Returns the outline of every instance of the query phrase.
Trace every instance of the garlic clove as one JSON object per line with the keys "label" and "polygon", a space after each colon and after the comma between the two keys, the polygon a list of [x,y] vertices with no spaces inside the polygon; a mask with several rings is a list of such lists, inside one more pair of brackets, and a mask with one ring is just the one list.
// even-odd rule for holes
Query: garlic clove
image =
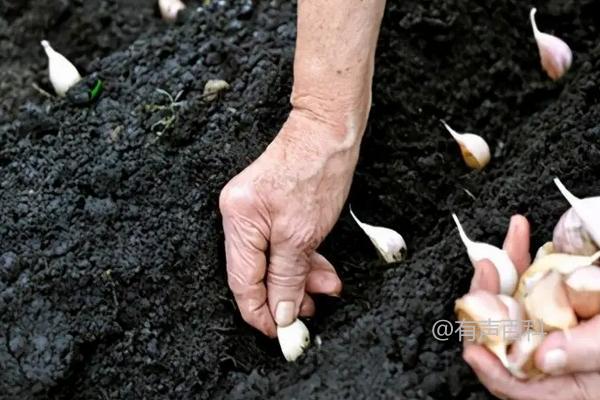
{"label": "garlic clove", "polygon": [[505,295],[499,294],[501,295],[497,295],[499,300],[506,306],[508,314],[508,321],[523,321],[525,318],[525,311],[521,303],[512,297]]}
{"label": "garlic clove", "polygon": [[518,279],[518,275],[517,270],[507,253],[503,250],[490,244],[479,242],[475,242],[469,239],[464,230],[457,216],[453,213],[452,215],[457,227],[462,241],[466,248],[470,260],[473,265],[478,262],[484,259],[490,260],[495,266],[499,276],[500,282],[500,294],[512,295],[517,285]]}
{"label": "garlic clove", "polygon": [[538,49],[540,54],[541,66],[552,80],[556,80],[562,77],[568,70],[572,63],[572,52],[568,45],[562,40],[555,36],[548,34],[539,31],[535,20],[536,8],[532,8],[530,12],[530,19]]}
{"label": "garlic clove", "polygon": [[481,170],[489,163],[491,156],[489,147],[486,141],[481,137],[472,133],[459,133],[452,129],[443,119],[441,122],[459,145],[463,159],[470,168],[477,170]]}
{"label": "garlic clove", "polygon": [[564,285],[561,274],[555,271],[550,271],[534,285],[529,294],[524,300],[524,304],[526,312],[529,317],[534,323],[536,333],[541,333],[542,328],[539,324],[543,325],[543,331],[546,332],[557,330],[565,330],[576,326],[578,322],[575,314],[570,305],[565,286]]}
{"label": "garlic clove", "polygon": [[185,4],[180,0],[159,0],[158,3],[162,18],[167,21],[172,22],[176,20],[178,12],[186,8]]}
{"label": "garlic clove", "polygon": [[581,199],[573,195],[562,183],[558,178],[554,178],[554,182],[579,217],[588,234],[589,234],[598,247],[600,244],[600,197],[594,197],[587,199]]}
{"label": "garlic clove", "polygon": [[310,334],[305,324],[297,318],[293,323],[285,327],[279,326],[277,328],[277,333],[278,339],[283,355],[288,362],[292,362],[302,355],[304,351],[310,344]]}
{"label": "garlic clove", "polygon": [[49,79],[56,93],[60,97],[64,97],[67,91],[81,80],[81,76],[75,66],[65,57],[61,54],[55,51],[47,40],[42,40],[41,43],[49,60]]}
{"label": "garlic clove", "polygon": [[530,267],[525,272],[521,277],[514,297],[521,300],[528,296],[531,288],[549,271],[554,271],[564,275],[570,274],[579,269],[593,264],[600,259],[600,251],[590,256],[580,256],[558,253],[549,254],[545,256],[536,259]]}
{"label": "garlic clove", "polygon": [[542,376],[544,374],[535,365],[534,355],[536,350],[540,346],[544,339],[543,335],[532,332],[525,332],[512,344],[508,353],[508,364],[507,368],[512,375],[520,379],[537,378]]}
{"label": "garlic clove", "polygon": [[565,282],[569,301],[576,314],[581,318],[588,319],[600,314],[600,267],[594,266],[589,266],[577,270],[570,275]]}
{"label": "garlic clove", "polygon": [[387,263],[391,263],[401,261],[405,257],[407,249],[406,244],[402,236],[394,230],[388,228],[370,225],[362,222],[356,217],[351,208],[350,209],[350,214],[359,226],[367,235],[382,257]]}
{"label": "garlic clove", "polygon": [[[574,208],[571,208],[563,214],[553,232],[553,241],[556,251],[562,253],[588,256],[593,254],[600,249],[593,240],[585,228],[583,222],[576,212]],[[600,209],[600,201],[595,200],[600,198],[590,198],[581,200],[587,203],[596,203]]]}
{"label": "garlic clove", "polygon": [[219,93],[230,88],[230,86],[227,81],[221,80],[212,79],[207,81],[204,87],[203,94],[204,99],[208,101],[214,101],[217,97]]}
{"label": "garlic clove", "polygon": [[541,258],[546,256],[557,252],[555,249],[553,242],[547,242],[539,248],[538,249],[535,256],[534,261],[534,262],[540,259]]}

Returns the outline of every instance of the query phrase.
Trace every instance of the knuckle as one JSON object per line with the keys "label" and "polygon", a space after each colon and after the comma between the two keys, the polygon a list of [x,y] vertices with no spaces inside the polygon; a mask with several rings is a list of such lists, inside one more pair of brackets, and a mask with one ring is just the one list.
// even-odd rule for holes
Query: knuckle
{"label": "knuckle", "polygon": [[232,182],[230,182],[221,191],[219,199],[219,206],[222,213],[225,213],[232,210],[243,210],[252,206],[254,202],[253,190],[249,187],[245,185]]}

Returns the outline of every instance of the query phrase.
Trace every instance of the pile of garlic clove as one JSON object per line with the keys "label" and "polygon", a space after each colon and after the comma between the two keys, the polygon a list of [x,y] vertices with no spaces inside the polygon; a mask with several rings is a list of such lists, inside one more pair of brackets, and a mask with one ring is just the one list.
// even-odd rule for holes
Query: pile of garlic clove
{"label": "pile of garlic clove", "polygon": [[[532,321],[532,329],[517,331],[515,335],[482,335],[475,340],[493,352],[512,375],[521,379],[532,379],[542,377],[544,373],[535,367],[534,354],[544,339],[543,335],[556,330],[569,331],[581,321],[600,315],[600,197],[580,199],[575,196],[556,178],[554,182],[572,207],[560,219],[553,232],[553,240],[540,248],[533,263],[519,279],[511,296],[507,295],[506,288],[514,288],[516,269],[511,273],[507,273],[508,264],[500,255],[499,261],[493,260],[500,276],[501,294],[494,294],[480,290],[469,293],[456,301],[455,310],[458,320],[474,322],[479,332],[488,321],[515,321],[522,327],[521,321]],[[471,261],[475,262],[480,258],[478,251],[487,248],[493,256],[501,250],[487,244],[474,242],[467,238],[455,215],[454,217],[462,239],[468,250]]]}

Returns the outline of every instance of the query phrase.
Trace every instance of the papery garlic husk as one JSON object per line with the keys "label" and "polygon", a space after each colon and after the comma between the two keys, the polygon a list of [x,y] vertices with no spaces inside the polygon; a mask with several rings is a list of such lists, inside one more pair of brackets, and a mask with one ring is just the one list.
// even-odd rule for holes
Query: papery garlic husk
{"label": "papery garlic husk", "polygon": [[[579,255],[584,255],[589,256],[600,250],[585,228],[583,222],[574,209],[571,208],[563,214],[555,228],[553,234],[553,239],[554,247],[557,252]],[[583,199],[583,201],[595,200],[597,198]],[[600,202],[598,202],[598,207],[600,207]]]}
{"label": "papery garlic husk", "polygon": [[586,199],[581,199],[573,195],[562,183],[558,178],[554,178],[554,182],[579,217],[586,231],[598,247],[600,247],[600,197],[593,197]]}
{"label": "papery garlic husk", "polygon": [[532,287],[550,271],[554,271],[564,275],[568,275],[579,269],[593,264],[600,259],[600,251],[590,256],[578,256],[560,253],[552,253],[536,259],[533,263],[524,273],[519,280],[518,286],[514,296],[517,300],[522,301],[529,293]]}
{"label": "papery garlic husk", "polygon": [[288,362],[292,362],[302,355],[304,351],[310,344],[310,334],[305,324],[301,320],[297,319],[291,324],[285,327],[277,326],[277,336],[283,355]]}
{"label": "papery garlic husk", "polygon": [[350,213],[361,229],[365,232],[384,260],[388,263],[397,262],[403,260],[406,254],[407,250],[406,244],[402,236],[394,230],[388,228],[370,225],[362,222],[357,218],[350,208]]}
{"label": "papery garlic husk", "polygon": [[554,271],[550,271],[534,285],[529,294],[524,299],[524,304],[527,315],[533,322],[535,332],[539,334],[556,330],[565,330],[576,326],[578,322],[576,315],[571,307],[563,281],[560,273]]}
{"label": "papery garlic husk", "polygon": [[214,101],[217,97],[219,93],[230,88],[230,85],[226,81],[218,79],[211,79],[206,82],[203,93],[203,98],[208,101]]}
{"label": "papery garlic husk", "polygon": [[49,64],[48,68],[50,81],[56,93],[60,97],[64,97],[69,89],[79,82],[81,80],[81,76],[75,66],[64,56],[53,49],[48,41],[44,40],[41,43],[48,58]]}
{"label": "papery garlic husk", "polygon": [[186,7],[184,3],[180,0],[159,0],[158,3],[162,18],[167,21],[172,22],[176,20],[178,12],[182,10]]}
{"label": "papery garlic husk", "polygon": [[589,266],[577,270],[568,276],[565,282],[569,301],[572,308],[579,317],[584,319],[588,319],[600,314],[600,267],[596,266]]}
{"label": "papery garlic husk", "polygon": [[441,122],[459,145],[462,156],[467,166],[476,170],[482,170],[489,162],[491,158],[490,148],[485,140],[481,136],[471,133],[460,133],[452,129],[443,119]]}
{"label": "papery garlic husk", "polygon": [[541,258],[546,256],[557,252],[555,249],[553,242],[547,242],[539,248],[538,249],[535,256],[534,261],[535,262]]}
{"label": "papery garlic husk", "polygon": [[510,347],[508,354],[508,364],[507,368],[512,375],[520,379],[529,379],[540,378],[544,375],[543,372],[536,367],[534,358],[535,352],[544,340],[544,335],[533,332],[524,332]]}
{"label": "papery garlic husk", "polygon": [[572,63],[572,52],[568,45],[562,40],[555,36],[548,34],[539,31],[535,19],[536,8],[532,8],[530,12],[530,19],[538,49],[540,54],[541,66],[552,80],[556,80],[562,77],[568,70]]}
{"label": "papery garlic husk", "polygon": [[463,296],[455,302],[455,311],[458,320],[472,322],[476,324],[475,335],[476,342],[482,344],[499,358],[503,365],[508,365],[507,354],[507,350],[508,342],[499,328],[497,335],[481,335],[482,325],[489,321],[496,323],[509,320],[509,310],[503,301],[496,295],[490,292],[481,290],[477,290]]}
{"label": "papery garlic husk", "polygon": [[518,282],[518,275],[517,270],[506,251],[492,245],[485,243],[472,241],[466,234],[456,214],[451,214],[454,220],[458,229],[461,239],[466,248],[470,260],[473,265],[482,260],[487,259],[493,263],[497,270],[500,281],[500,294],[513,295]]}

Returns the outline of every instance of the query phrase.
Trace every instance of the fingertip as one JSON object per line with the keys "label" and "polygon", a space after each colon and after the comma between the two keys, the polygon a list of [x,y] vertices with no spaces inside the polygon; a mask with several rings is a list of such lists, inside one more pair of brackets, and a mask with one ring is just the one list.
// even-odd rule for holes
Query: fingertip
{"label": "fingertip", "polygon": [[475,271],[471,283],[470,291],[478,290],[482,290],[494,293],[499,293],[500,289],[500,279],[496,268],[490,260],[485,259],[475,263],[474,267]]}
{"label": "fingertip", "polygon": [[314,301],[309,294],[305,294],[305,295],[300,306],[299,315],[303,317],[310,317],[314,316],[316,309]]}
{"label": "fingertip", "polygon": [[531,257],[529,253],[530,241],[530,224],[526,217],[516,214],[511,217],[508,231],[504,243],[503,247],[506,251],[520,274],[522,274],[529,266],[531,261]]}

